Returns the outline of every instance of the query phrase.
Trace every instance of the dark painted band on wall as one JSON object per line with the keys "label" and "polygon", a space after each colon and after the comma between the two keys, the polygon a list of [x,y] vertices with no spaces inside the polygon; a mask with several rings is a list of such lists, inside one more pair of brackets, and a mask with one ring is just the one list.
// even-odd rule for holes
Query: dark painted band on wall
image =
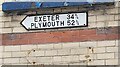
{"label": "dark painted band on wall", "polygon": [[25,33],[9,34],[4,34],[0,35],[1,37],[2,35],[2,45],[20,45],[35,44],[41,44],[54,43],[69,42],[75,42],[90,41],[99,41],[110,40],[114,40],[119,39],[120,32],[118,31],[120,27],[111,27],[107,28],[101,28],[91,29],[75,30],[60,31],[48,32],[39,32]]}

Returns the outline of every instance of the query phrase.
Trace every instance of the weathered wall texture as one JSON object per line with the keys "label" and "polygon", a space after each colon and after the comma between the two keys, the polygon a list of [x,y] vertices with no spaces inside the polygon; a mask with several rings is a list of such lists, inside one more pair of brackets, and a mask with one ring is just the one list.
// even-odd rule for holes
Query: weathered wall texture
{"label": "weathered wall texture", "polygon": [[[97,6],[96,8],[92,10],[88,10],[88,16],[89,14],[88,21],[88,27],[70,28],[44,30],[30,31],[25,30],[20,24],[21,20],[26,16],[24,15],[13,15],[11,16],[6,14],[2,12],[1,7],[2,2],[4,2],[4,0],[0,0],[0,28],[1,32],[0,36],[2,37],[1,41],[2,40],[0,48],[0,58],[0,64],[47,64],[54,64],[63,65],[67,64],[74,65],[118,65],[118,45],[119,37],[118,39],[119,32],[118,34],[119,22],[120,18],[118,17],[120,13],[118,10],[119,10],[120,6],[116,6],[116,7],[113,5],[106,7],[97,9]],[[70,7],[66,8],[60,8],[44,9],[39,11],[39,13],[56,13],[60,12],[77,11],[86,10],[84,7],[84,9],[80,7]]]}

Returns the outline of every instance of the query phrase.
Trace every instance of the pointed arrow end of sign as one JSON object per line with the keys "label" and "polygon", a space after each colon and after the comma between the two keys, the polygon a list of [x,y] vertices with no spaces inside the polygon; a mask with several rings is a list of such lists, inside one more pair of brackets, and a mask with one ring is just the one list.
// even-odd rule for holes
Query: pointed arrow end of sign
{"label": "pointed arrow end of sign", "polygon": [[29,31],[31,29],[29,28],[30,29],[26,28],[27,27],[23,24],[24,20],[29,16],[26,16],[20,23],[25,29]]}

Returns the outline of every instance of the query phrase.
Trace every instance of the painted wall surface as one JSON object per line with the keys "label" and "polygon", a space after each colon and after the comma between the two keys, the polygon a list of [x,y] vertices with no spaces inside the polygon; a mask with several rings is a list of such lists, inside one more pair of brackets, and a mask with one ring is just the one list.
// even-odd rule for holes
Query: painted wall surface
{"label": "painted wall surface", "polygon": [[[1,65],[14,64],[12,65],[19,64],[21,65],[26,64],[33,64],[56,65],[82,65],[117,65],[119,64],[118,60],[119,58],[118,54],[119,54],[118,48],[119,44],[119,24],[120,17],[119,16],[120,13],[119,8],[120,8],[119,4],[120,2],[119,2],[115,5],[107,6],[103,8],[101,8],[95,7],[94,9],[90,10],[88,10],[88,27],[67,28],[58,29],[40,30],[27,31],[20,23],[25,17],[27,15],[14,15],[16,14],[10,15],[6,14],[2,12],[2,7],[0,4],[0,31],[1,31],[0,36],[1,37],[0,41],[0,63]],[[79,6],[75,7],[71,7],[57,8],[44,9],[40,10],[39,11],[40,14],[53,13],[70,12],[73,11],[73,12],[77,11],[81,11],[86,10],[86,8],[82,8]],[[1,4],[6,1],[4,0],[0,0],[0,3]],[[28,14],[35,13],[30,11]]]}

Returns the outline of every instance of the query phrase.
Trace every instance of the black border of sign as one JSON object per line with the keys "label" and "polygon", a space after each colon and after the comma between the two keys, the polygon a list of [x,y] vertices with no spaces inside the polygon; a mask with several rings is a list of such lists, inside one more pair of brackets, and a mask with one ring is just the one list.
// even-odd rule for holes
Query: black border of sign
{"label": "black border of sign", "polygon": [[[82,11],[84,12],[70,12],[58,13],[50,13],[46,14],[48,13],[44,14],[33,14],[27,15],[20,23],[25,29],[29,31],[32,30],[42,30],[51,29],[55,29],[66,28],[70,28],[83,27],[88,27],[88,12],[86,11]],[[51,28],[47,28],[35,29],[27,29],[22,23],[26,18],[26,17],[31,16],[46,15],[50,15],[61,14],[67,14],[68,13],[86,13],[86,25],[81,26],[83,25],[79,26],[75,26],[67,27],[59,27]]]}

